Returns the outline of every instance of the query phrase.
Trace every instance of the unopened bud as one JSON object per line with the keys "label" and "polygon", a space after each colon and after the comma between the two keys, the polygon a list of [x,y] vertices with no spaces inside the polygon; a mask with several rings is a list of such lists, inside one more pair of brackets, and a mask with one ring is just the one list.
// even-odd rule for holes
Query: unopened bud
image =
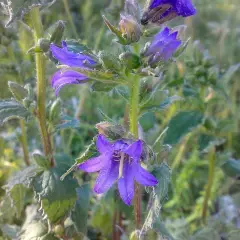
{"label": "unopened bud", "polygon": [[125,16],[126,15],[121,15],[121,19],[119,24],[120,30],[124,38],[130,43],[137,42],[139,41],[142,34],[141,28],[140,26],[137,22],[133,17],[129,15]]}
{"label": "unopened bud", "polygon": [[45,169],[49,169],[50,167],[50,163],[39,151],[35,151],[33,154],[33,158],[38,166],[43,168]]}
{"label": "unopened bud", "polygon": [[118,139],[123,138],[126,132],[123,126],[122,126],[118,124],[114,124],[107,122],[101,122],[97,124],[96,127],[99,133],[100,134],[101,134],[114,140]]}
{"label": "unopened bud", "polygon": [[65,25],[63,21],[61,20],[60,20],[55,24],[55,28],[50,39],[50,42],[52,43],[59,44],[60,46],[61,42],[63,35],[65,27]]}

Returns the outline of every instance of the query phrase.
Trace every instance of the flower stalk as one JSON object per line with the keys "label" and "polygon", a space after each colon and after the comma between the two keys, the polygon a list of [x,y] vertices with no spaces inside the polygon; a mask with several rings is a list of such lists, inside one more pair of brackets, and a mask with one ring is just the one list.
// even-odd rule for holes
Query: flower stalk
{"label": "flower stalk", "polygon": [[[35,55],[36,66],[37,80],[37,112],[36,112],[39,124],[44,151],[45,155],[49,158],[51,166],[53,167],[54,166],[54,162],[51,143],[50,136],[47,129],[46,112],[46,83],[45,74],[46,64],[45,59],[41,52],[36,52]],[[36,7],[31,10],[30,14],[31,14],[32,25],[34,29],[34,38],[36,46],[38,45],[38,40],[43,37],[43,33],[44,33],[40,15],[40,12],[38,7]]]}
{"label": "flower stalk", "polygon": [[[130,130],[133,135],[137,140],[138,136],[138,124],[139,108],[139,104],[140,84],[140,80],[139,76],[135,75],[137,76],[133,78],[133,80],[131,88],[130,109],[129,115],[130,123]],[[141,228],[141,190],[140,185],[136,182],[135,181],[134,192],[134,213],[136,228],[139,229]]]}

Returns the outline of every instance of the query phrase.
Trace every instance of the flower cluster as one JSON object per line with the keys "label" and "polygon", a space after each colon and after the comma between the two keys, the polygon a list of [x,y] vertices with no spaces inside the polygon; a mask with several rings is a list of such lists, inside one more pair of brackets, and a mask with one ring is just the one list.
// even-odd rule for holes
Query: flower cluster
{"label": "flower cluster", "polygon": [[[81,53],[76,53],[69,50],[68,49],[66,41],[62,41],[62,48],[59,47],[53,44],[50,45],[50,49],[52,54],[55,59],[57,59],[60,64],[65,65],[69,67],[90,68],[90,67],[95,65],[96,61],[91,57],[85,54]],[[86,82],[89,78],[78,72],[72,70],[68,70],[64,69],[66,70],[61,70],[55,73],[52,78],[52,86],[54,89],[57,96],[60,90],[60,89],[66,85],[73,84],[77,84]]]}
{"label": "flower cluster", "polygon": [[91,159],[79,165],[79,169],[80,169],[86,172],[98,172],[99,170],[99,175],[97,179],[94,187],[94,191],[98,194],[102,194],[109,190],[116,181],[118,181],[118,187],[120,195],[122,199],[127,205],[131,204],[134,194],[134,181],[136,181],[142,185],[147,186],[154,186],[158,183],[157,179],[142,167],[140,159],[142,154],[142,142],[139,140],[130,144],[125,140],[118,140],[112,143],[107,140],[103,135],[99,135],[96,142],[97,149],[100,154],[100,156]]}
{"label": "flower cluster", "polygon": [[[55,73],[52,78],[52,85],[57,95],[62,87],[66,85],[84,83],[89,80],[88,76],[102,84],[108,84],[109,82],[115,86],[120,83],[116,79],[121,80],[123,78],[124,82],[128,87],[133,85],[133,82],[129,85],[125,81],[131,74],[140,74],[144,68],[150,68],[157,71],[157,66],[170,60],[178,49],[182,44],[177,30],[172,31],[169,27],[165,27],[154,36],[151,42],[147,44],[140,54],[136,52],[132,52],[130,47],[116,58],[109,58],[105,52],[101,52],[97,55],[89,54],[87,50],[83,52],[74,50],[63,40],[61,48],[51,43],[50,48],[52,56],[57,60],[59,64],[64,65],[62,70]],[[131,205],[134,194],[134,184],[136,182],[144,186],[154,186],[159,183],[155,177],[142,167],[142,162],[145,158],[143,152],[143,143],[141,140],[125,139],[126,134],[121,127],[119,128],[110,127],[104,123],[103,127],[109,127],[108,131],[100,131],[96,143],[97,149],[100,155],[79,164],[78,168],[83,171],[88,172],[99,172],[94,188],[95,193],[100,194],[107,192],[117,181],[120,195],[122,199],[127,205]],[[126,0],[125,5],[125,9],[121,16],[119,28],[115,27],[103,16],[104,20],[109,29],[116,35],[120,44],[127,45],[138,42],[143,34],[143,25],[150,23],[161,24],[178,16],[186,17],[195,14],[196,10],[192,4],[191,0],[151,0],[146,10],[143,14],[141,19],[138,3],[134,0]],[[111,133],[107,137],[116,141],[112,142],[103,137],[106,132]],[[138,107],[137,104],[132,107]],[[109,81],[108,83],[105,78]]]}

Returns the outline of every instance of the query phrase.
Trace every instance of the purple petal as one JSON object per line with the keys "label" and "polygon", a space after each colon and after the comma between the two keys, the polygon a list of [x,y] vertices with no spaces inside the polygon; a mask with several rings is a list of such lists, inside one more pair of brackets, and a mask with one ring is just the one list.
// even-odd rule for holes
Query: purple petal
{"label": "purple petal", "polygon": [[107,152],[111,152],[115,149],[113,149],[113,144],[110,143],[104,136],[105,135],[99,135],[97,139],[96,144],[98,152],[103,153]]}
{"label": "purple petal", "polygon": [[139,160],[141,156],[142,152],[142,144],[141,140],[139,140],[130,145],[127,149],[126,149],[122,151],[131,157],[135,160]]}
{"label": "purple petal", "polygon": [[153,9],[156,8],[161,5],[167,4],[171,5],[174,10],[177,14],[177,15],[185,17],[193,15],[196,13],[196,9],[192,3],[192,0],[152,0],[151,5],[150,3],[149,9]]}
{"label": "purple petal", "polygon": [[90,159],[82,163],[78,166],[79,169],[84,171],[87,172],[95,172],[99,171],[103,168],[110,162],[111,162],[111,154],[101,154],[100,156],[93,158]]}
{"label": "purple petal", "polygon": [[125,163],[123,169],[123,175],[118,181],[118,187],[120,195],[125,204],[130,205],[131,205],[132,200],[134,195],[134,174],[133,163],[132,165],[126,162]]}
{"label": "purple petal", "polygon": [[158,180],[151,174],[143,168],[142,168],[140,164],[138,164],[137,168],[136,166],[135,177],[136,181],[140,184],[146,186],[156,186],[154,185],[158,184]]}
{"label": "purple petal", "polygon": [[116,180],[117,180],[119,172],[119,163],[111,160],[111,161],[107,163],[109,164],[102,169],[101,168],[99,175],[96,180],[94,188],[94,192],[98,194],[101,194],[109,190]]}
{"label": "purple petal", "polygon": [[67,47],[66,42],[62,41],[64,42],[62,44],[63,48],[61,48],[53,44],[50,45],[50,49],[54,58],[55,58],[62,64],[72,67],[82,67],[87,68],[84,63],[86,61],[90,63],[88,64],[94,64],[96,63],[92,58],[87,55],[80,53],[75,53],[68,50]]}
{"label": "purple petal", "polygon": [[175,5],[177,12],[177,14],[182,16],[185,17],[186,17],[196,14],[196,9],[192,3],[192,1],[190,0],[177,0],[176,3],[176,7]]}
{"label": "purple petal", "polygon": [[66,85],[75,84],[85,83],[88,79],[89,78],[80,73],[70,70],[66,71],[63,72],[61,71],[56,72],[53,76],[51,82],[52,80],[52,86],[55,90],[56,95],[58,95],[59,92],[62,87]]}

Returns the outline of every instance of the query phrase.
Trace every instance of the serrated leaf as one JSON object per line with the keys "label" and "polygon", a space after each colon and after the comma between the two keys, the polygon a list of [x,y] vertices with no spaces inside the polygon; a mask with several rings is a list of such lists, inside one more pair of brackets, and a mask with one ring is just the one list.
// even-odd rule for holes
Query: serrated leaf
{"label": "serrated leaf", "polygon": [[168,193],[168,189],[171,179],[171,170],[167,164],[166,163],[162,163],[160,166],[155,168],[152,173],[158,179],[159,183],[156,187],[155,190],[156,195],[159,197],[161,203],[163,201],[167,198]]}
{"label": "serrated leaf", "polygon": [[14,100],[3,100],[1,101],[0,102],[0,125],[4,123],[9,120],[14,119],[27,119],[27,118],[29,115],[29,113],[25,107],[18,102]]}
{"label": "serrated leaf", "polygon": [[12,200],[12,204],[16,209],[17,217],[20,217],[21,215],[21,213],[24,207],[25,201],[26,191],[26,187],[22,184],[17,184],[12,188],[10,192],[10,196]]}
{"label": "serrated leaf", "polygon": [[200,112],[196,111],[192,111],[190,112],[181,112],[174,116],[170,121],[168,125],[168,130],[166,133],[164,140],[164,144],[177,144],[183,136],[184,136],[195,128],[202,123],[204,117]]}
{"label": "serrated leaf", "polygon": [[221,167],[223,171],[227,176],[235,178],[240,176],[240,160],[230,159],[231,160],[227,160]]}
{"label": "serrated leaf", "polygon": [[5,3],[3,1],[1,4],[5,13],[5,14],[9,15],[9,19],[6,25],[6,27],[13,23],[13,22],[17,20],[21,20],[26,14],[30,12],[32,8],[36,7],[40,7],[43,8],[51,6],[55,1],[55,0],[13,0],[15,1],[6,0]]}
{"label": "serrated leaf", "polygon": [[78,187],[77,181],[71,176],[66,177],[63,181],[59,181],[62,173],[62,169],[54,168],[46,171],[34,178],[33,183],[34,190],[36,193],[41,203],[41,207],[44,213],[52,223],[56,223],[59,220],[66,215],[73,206],[77,198],[75,189]]}
{"label": "serrated leaf", "polygon": [[[161,228],[162,224],[159,220],[159,216],[162,202],[167,198],[168,193],[168,189],[171,179],[171,171],[169,167],[166,163],[162,163],[159,167],[156,167],[152,173],[157,178],[159,183],[158,184],[154,189],[151,195],[150,201],[151,205],[148,212],[146,216],[146,218],[141,231],[143,233],[153,228],[155,231],[163,235],[164,236],[171,236],[170,234],[166,234],[167,230],[166,229],[162,227],[162,231],[161,233]],[[170,238],[168,239],[172,239],[174,238]]]}
{"label": "serrated leaf", "polygon": [[71,218],[78,233],[83,233],[81,234],[86,235],[87,231],[87,226],[88,216],[90,197],[90,190],[91,192],[90,185],[88,184],[86,184],[77,189],[76,188],[77,194],[77,200],[74,208],[71,212]]}
{"label": "serrated leaf", "polygon": [[18,172],[13,175],[8,182],[4,187],[4,189],[8,192],[10,192],[15,185],[22,184],[27,187],[29,186],[33,178],[37,175],[40,170],[36,167],[38,166],[30,166]]}

